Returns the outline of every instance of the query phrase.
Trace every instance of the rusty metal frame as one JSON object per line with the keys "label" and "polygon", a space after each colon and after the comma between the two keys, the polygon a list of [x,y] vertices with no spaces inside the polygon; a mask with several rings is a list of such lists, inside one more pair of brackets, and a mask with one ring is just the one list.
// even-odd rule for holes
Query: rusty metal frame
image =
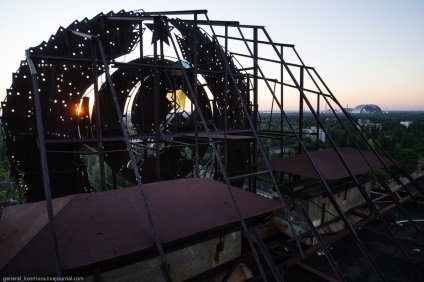
{"label": "rusty metal frame", "polygon": [[[241,225],[246,237],[248,240],[251,249],[253,253],[258,266],[261,270],[262,278],[267,281],[266,277],[265,277],[257,254],[256,249],[253,244],[250,233],[248,229],[242,214],[237,201],[232,190],[233,189],[229,181],[224,165],[220,159],[220,155],[218,151],[214,141],[207,127],[207,123],[201,111],[199,111],[198,114],[207,136],[216,158],[218,165],[220,169],[229,192],[234,206],[239,216]],[[199,103],[197,99],[196,91],[197,87],[193,90],[188,82],[188,86],[191,92],[196,94],[193,97],[193,102],[198,110],[200,107]],[[169,33],[174,50],[177,55],[180,62],[182,61],[178,54],[176,45],[171,35]],[[189,79],[186,71],[181,64],[181,70],[186,80],[189,81]],[[197,137],[198,132],[196,126],[195,136]],[[196,29],[196,20],[193,25]],[[275,278],[278,279],[277,275]],[[167,26],[169,24],[166,22]],[[270,174],[272,174],[269,169]]]}
{"label": "rusty metal frame", "polygon": [[[383,180],[378,178],[384,189],[385,196],[389,196],[393,204],[383,209],[378,209],[375,204],[353,172],[320,119],[321,98],[330,106],[331,110],[352,141],[352,136],[339,119],[335,109],[331,105],[330,100],[334,102],[348,118],[352,125],[361,127],[343,108],[314,68],[305,65],[293,45],[273,42],[264,26],[243,25],[233,21],[210,21],[206,10],[188,11],[146,12],[134,14],[123,13],[105,16],[104,21],[138,22],[139,26],[140,61],[125,63],[115,63],[116,68],[144,68],[151,69],[154,80],[154,131],[130,135],[126,129],[110,69],[111,62],[107,57],[106,48],[102,41],[102,35],[95,35],[69,29],[72,34],[91,40],[91,59],[85,59],[54,55],[33,55],[27,50],[27,60],[31,74],[37,129],[37,142],[40,152],[44,191],[55,252],[56,274],[62,276],[57,239],[55,232],[47,158],[47,152],[66,152],[66,150],[46,150],[46,145],[65,144],[82,144],[97,145],[97,151],[89,153],[99,155],[102,185],[102,189],[106,190],[104,154],[112,150],[103,149],[105,143],[125,142],[125,149],[114,149],[128,151],[136,181],[139,187],[155,242],[162,261],[162,271],[166,280],[172,280],[165,254],[149,209],[148,200],[144,193],[142,179],[132,147],[137,146],[145,149],[150,141],[154,146],[154,150],[157,156],[161,154],[160,142],[168,143],[172,146],[191,146],[194,152],[192,175],[200,178],[201,147],[207,144],[213,149],[215,172],[219,171],[220,175],[225,183],[239,217],[241,227],[250,246],[251,254],[256,260],[262,279],[266,281],[267,275],[271,273],[277,281],[283,281],[284,275],[280,273],[284,266],[296,264],[312,253],[316,248],[304,249],[300,241],[302,237],[297,235],[278,182],[269,164],[267,155],[261,142],[262,138],[278,138],[282,152],[284,138],[293,137],[299,142],[298,152],[305,154],[324,186],[326,195],[338,214],[337,220],[341,220],[347,229],[346,234],[352,234],[360,250],[378,276],[384,280],[384,275],[357,233],[357,228],[373,218],[381,219],[395,243],[419,276],[422,277],[398,241],[382,214],[391,208],[398,208],[424,240],[424,235],[401,205],[416,194],[399,199]],[[37,71],[32,59],[79,63],[91,65],[96,109],[96,136],[83,139],[64,138],[58,139],[46,138],[43,129],[43,118],[37,82]],[[280,264],[275,263],[266,246],[255,229],[249,230],[233,192],[232,181],[248,179],[250,190],[255,193],[263,175],[269,178],[274,191],[278,194],[294,238],[283,242],[294,248],[298,252],[295,257]],[[345,168],[372,212],[372,216],[364,217],[362,224],[351,223],[333,196],[332,189],[314,162],[303,141],[303,126],[304,104],[310,109],[316,121],[317,128],[323,130]],[[161,127],[161,116],[160,83],[163,70],[180,71],[191,98],[193,107],[192,122],[194,137],[189,142],[169,139],[186,137],[186,132],[164,132]],[[223,76],[222,119],[223,127],[219,129],[215,121],[209,128],[207,118],[202,111],[200,102],[202,89],[197,80],[198,75]],[[102,65],[106,79],[105,85],[110,92],[122,135],[103,136],[102,129],[101,111],[97,67]],[[258,115],[259,83],[262,79],[272,97],[272,109],[281,114],[280,122],[281,132],[261,132],[258,127]],[[230,148],[228,140],[231,134],[242,134],[252,137],[252,145],[246,160],[249,164],[249,172],[238,175],[230,175]],[[160,39],[164,36],[171,39],[172,47],[177,58],[178,66],[162,64],[164,60],[164,40],[153,40],[153,64],[141,60],[145,55],[143,51],[143,31],[142,24],[146,21],[153,21],[153,27],[158,29]],[[189,36],[191,52],[189,69],[183,65],[186,60],[180,55],[177,40],[171,33],[169,16],[175,15],[191,16],[194,18],[181,20],[192,28]],[[284,108],[285,87],[296,89],[299,94],[299,126],[298,130],[291,122]],[[326,246],[319,231],[325,224],[315,227],[302,209],[310,231],[326,254],[330,264],[339,280],[345,280],[341,272]],[[210,63],[201,61],[199,41],[201,26],[209,27],[210,37],[214,47]],[[232,127],[231,110],[234,96],[240,100],[239,108],[248,126],[237,128]],[[278,64],[280,71],[280,80],[268,78],[260,65],[262,61]],[[247,47],[248,55],[231,51],[228,45],[230,40],[241,42]],[[271,47],[279,59],[259,57],[259,48],[262,44]],[[387,155],[378,143],[373,139],[402,174],[424,195],[424,190]],[[285,48],[293,50],[300,63],[287,63],[283,56]],[[231,58],[242,57],[250,60],[253,66],[235,67]],[[163,168],[159,156],[154,165],[155,180],[160,182]],[[250,82],[247,97],[243,93],[237,79],[244,79]],[[258,160],[258,154],[264,159],[265,169],[260,171],[254,165]],[[305,88],[305,81],[307,77],[311,78],[317,90]],[[315,108],[305,93],[316,94],[318,98]],[[397,178],[377,154],[375,149],[370,146],[387,171]],[[252,39],[246,38],[242,29],[247,29],[253,33]],[[224,140],[218,140],[213,136],[212,130],[222,134]],[[280,85],[280,94],[271,87],[270,82]],[[269,267],[264,269],[261,263],[261,254]],[[224,28],[224,35],[217,34],[216,27]],[[239,36],[229,35],[230,28],[234,28]],[[360,133],[365,141],[372,136],[367,133]],[[210,102],[215,105],[221,97],[215,96]],[[374,175],[379,176],[361,153]],[[296,68],[299,72],[299,80],[290,67]],[[291,130],[284,133],[282,125],[287,125]],[[218,115],[218,109],[212,108],[212,116]],[[259,31],[265,36],[266,40],[259,40]],[[328,93],[323,92],[318,83],[322,84]],[[291,83],[285,82],[287,73]],[[224,44],[219,44],[219,39],[224,39]],[[217,67],[217,63],[224,64],[222,68]],[[205,20],[199,19],[199,15],[204,15]],[[203,66],[212,66],[204,70]],[[318,78],[318,82],[314,79],[314,75]],[[206,142],[202,134],[206,134]],[[76,153],[72,149],[68,153]]]}
{"label": "rusty metal frame", "polygon": [[52,242],[54,253],[54,260],[56,275],[58,277],[62,277],[62,268],[58,243],[57,233],[52,202],[49,173],[45,143],[44,129],[41,112],[41,105],[39,97],[39,89],[37,81],[37,71],[34,65],[28,50],[26,51],[27,61],[30,67],[32,88],[34,99],[34,103],[36,115],[37,129],[37,136],[41,163],[43,186],[47,211],[50,230],[52,237]]}
{"label": "rusty metal frame", "polygon": [[[303,79],[302,71],[300,77],[301,81],[299,85],[296,80],[281,57],[282,63],[285,66],[287,71],[291,77],[296,87],[300,91],[301,101],[305,100],[309,107],[309,108],[314,115],[320,127],[322,127],[327,136],[329,136],[324,127],[319,120],[318,114],[311,105],[303,92],[303,85],[302,81]],[[378,212],[369,198],[366,194],[362,186],[356,179],[355,175],[351,171],[348,165],[344,159],[340,154],[336,146],[335,145],[333,140],[330,140],[334,148],[338,154],[340,159],[343,163],[343,164],[349,172],[351,176],[355,181],[361,193],[370,205],[373,212]],[[383,276],[367,250],[360,240],[355,234],[354,229],[350,227],[350,232],[354,234],[358,245],[361,250],[367,259],[370,263],[377,274],[383,279]],[[347,225],[350,226],[349,222],[345,219],[343,219],[344,215],[339,208],[333,198],[330,190],[324,178],[321,175],[320,177],[325,186],[328,190],[327,194],[330,200],[337,211]],[[310,160],[312,165],[314,166],[318,174],[320,174],[318,170],[314,165],[312,160],[308,155],[306,148],[303,145],[301,141],[302,137],[301,134],[295,134],[298,140],[300,145]],[[411,263],[409,258],[404,252],[402,248],[401,249],[402,253],[407,257],[409,262]],[[322,94],[325,100],[327,95],[325,95],[320,91],[316,94]],[[396,198],[395,201],[396,203],[401,209],[403,213],[404,211],[397,202]],[[279,102],[274,95],[274,99],[279,105]],[[279,106],[282,112],[284,111],[280,104]],[[271,87],[267,84],[272,93]],[[278,50],[274,47],[277,54]],[[299,60],[303,63],[299,56]],[[295,132],[292,127],[291,128],[293,132]],[[270,37],[268,36],[269,40],[271,41]],[[400,247],[399,243],[397,242],[398,246]],[[290,124],[289,120],[286,121]],[[334,96],[331,98],[335,99]],[[307,69],[308,73],[310,71]],[[387,223],[385,221],[386,225],[387,227]],[[418,231],[420,230],[416,228]],[[319,108],[319,101],[318,106]]]}
{"label": "rusty metal frame", "polygon": [[[122,133],[125,141],[128,153],[132,162],[136,179],[144,205],[146,213],[148,217],[151,230],[160,256],[162,261],[162,265],[161,267],[162,273],[166,281],[172,281],[172,277],[170,273],[169,267],[166,261],[166,256],[162,246],[162,244],[157,233],[157,229],[151,214],[148,201],[145,194],[143,184],[137,168],[137,163],[128,137],[128,133],[126,129],[118,102],[114,86],[110,75],[109,68],[106,58],[103,46],[100,38],[88,34],[84,34],[79,32],[73,32],[76,34],[83,37],[90,39],[93,43],[93,57],[95,61],[97,58],[97,54],[96,49],[99,49],[108,84],[115,106],[121,128]],[[102,183],[105,190],[105,181],[103,177]],[[97,76],[94,76],[95,86],[96,87]],[[104,168],[103,166],[102,175],[104,178]],[[100,116],[98,113],[97,115],[99,118]],[[100,124],[100,117],[98,121]],[[97,92],[97,89],[94,91]],[[101,135],[99,138],[101,139]]]}

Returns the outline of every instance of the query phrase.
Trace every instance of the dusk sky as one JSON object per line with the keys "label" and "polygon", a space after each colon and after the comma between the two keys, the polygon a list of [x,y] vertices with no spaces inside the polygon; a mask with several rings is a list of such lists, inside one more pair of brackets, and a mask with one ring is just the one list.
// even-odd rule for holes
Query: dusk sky
{"label": "dusk sky", "polygon": [[306,65],[313,65],[343,106],[354,107],[359,104],[377,104],[384,110],[424,110],[424,0],[399,0],[315,1],[310,0],[288,1],[284,0],[266,1],[231,1],[227,0],[201,1],[180,0],[176,1],[141,1],[127,0],[113,1],[109,0],[101,1],[80,0],[66,1],[43,0],[37,1],[16,0],[1,2],[0,33],[1,42],[0,49],[0,101],[4,100],[6,89],[10,87],[12,82],[12,73],[18,69],[21,60],[25,59],[25,50],[49,39],[50,35],[56,33],[59,26],[67,27],[74,20],[81,20],[86,17],[91,18],[101,12],[126,10],[165,11],[207,9],[209,19],[238,21],[242,24],[260,25],[265,27],[275,42],[294,44]]}

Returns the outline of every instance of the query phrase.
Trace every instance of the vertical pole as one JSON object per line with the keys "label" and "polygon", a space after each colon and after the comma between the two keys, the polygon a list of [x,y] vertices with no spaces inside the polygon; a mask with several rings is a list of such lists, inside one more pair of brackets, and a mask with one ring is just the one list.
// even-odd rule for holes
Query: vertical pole
{"label": "vertical pole", "polygon": [[[302,94],[303,92],[304,72],[304,71],[303,67],[300,68],[300,72],[299,87],[301,92],[299,94],[299,122],[298,135],[301,140],[303,139],[303,129],[304,109],[304,102]],[[301,147],[300,145],[298,148],[298,152],[299,154],[302,152]]]}
{"label": "vertical pole", "polygon": [[253,73],[253,116],[252,118],[255,131],[257,131],[257,125],[258,119],[257,121],[258,109],[258,28],[254,26],[253,31],[253,41],[254,39],[253,48],[253,62],[254,66]]}
{"label": "vertical pole", "polygon": [[117,189],[117,180],[116,173],[112,168],[112,177],[113,185],[114,189]]}
{"label": "vertical pole", "polygon": [[143,26],[143,22],[142,19],[139,23],[139,36],[140,40],[139,45],[140,51],[139,49],[140,53],[140,61],[144,56],[144,52],[143,47],[144,49],[143,38],[143,31],[142,24]]}
{"label": "vertical pole", "polygon": [[[319,144],[320,140],[319,141],[320,133],[319,135],[320,129],[320,125],[318,121],[318,119],[316,123],[317,131],[316,146],[316,150],[320,149],[319,148]],[[320,116],[320,104],[321,94],[318,94],[317,97],[317,117],[319,120]],[[307,72],[309,73],[308,69]]]}
{"label": "vertical pole", "polygon": [[176,83],[177,85],[176,78],[176,74],[172,75],[172,90],[173,108],[175,118],[174,119],[174,124],[176,132],[177,132],[178,128],[178,119],[176,118],[178,109],[180,109],[182,112],[184,109],[180,107],[182,106],[177,105],[177,94]]}
{"label": "vertical pole", "polygon": [[[280,157],[283,157],[284,155],[284,118],[282,113],[281,112],[284,107],[284,66],[282,62],[280,64],[280,82],[281,80],[280,89],[280,102],[281,106],[280,115],[280,124],[281,128],[280,133],[280,139],[281,153]],[[281,57],[283,57],[283,48],[284,48],[281,44]]]}
{"label": "vertical pole", "polygon": [[56,276],[58,277],[62,277],[62,267],[60,257],[58,241],[53,209],[50,185],[50,182],[48,169],[47,154],[45,144],[44,129],[43,125],[42,118],[41,102],[40,102],[37,79],[37,72],[32,60],[30,56],[29,50],[26,50],[26,55],[30,70],[31,74],[31,80],[33,93],[36,118],[37,132],[38,146],[40,151],[40,155],[43,185],[45,197],[47,208],[47,212],[49,223],[50,230],[52,237],[54,253],[54,261]]}
{"label": "vertical pole", "polygon": [[[140,42],[139,46],[140,50],[139,51],[140,55],[139,59],[141,64],[143,62],[144,54],[144,50],[143,33],[143,29],[142,27],[143,21],[140,21],[139,24],[139,32]],[[145,111],[143,110],[141,110],[141,133],[144,134],[146,133],[146,125],[145,121],[146,121],[145,115]],[[147,150],[143,150],[142,154],[143,154],[144,159],[147,159],[148,155],[148,154]],[[142,141],[146,149],[147,146],[147,142],[145,138],[143,138]],[[141,107],[144,107],[142,104]]]}
{"label": "vertical pole", "polygon": [[160,50],[160,54],[161,64],[163,64],[164,57],[163,40],[162,41],[163,35],[163,23],[162,19],[161,19],[158,24],[160,25],[160,27],[158,26],[159,29],[158,30],[160,41],[159,39]]}
{"label": "vertical pole", "polygon": [[[158,46],[156,39],[153,44],[154,50],[154,59],[153,57],[154,63],[153,69],[154,81],[154,115],[155,137],[155,154],[156,152],[155,167],[156,181],[160,181],[161,178],[160,149],[160,96],[159,98],[160,92],[160,76],[158,68],[158,54],[157,50]],[[159,28],[160,21],[159,17],[155,17],[154,24],[155,32],[158,32]]]}
{"label": "vertical pole", "polygon": [[[284,65],[281,60],[280,65],[280,83],[281,81],[280,88],[280,102],[281,106],[280,113],[280,151],[281,149],[280,158],[284,157],[284,117],[282,112],[284,108]],[[280,182],[281,188],[284,184],[284,179],[285,173],[281,172],[280,175]],[[281,58],[283,58],[283,56],[284,46],[282,45],[280,46]]]}
{"label": "vertical pole", "polygon": [[[227,136],[228,132],[228,72],[227,68],[224,68],[224,168],[227,169],[228,167],[228,140]],[[225,51],[225,56],[227,56],[228,52],[228,26],[226,23],[225,28],[225,47],[224,45]]]}
{"label": "vertical pole", "polygon": [[[258,28],[254,26],[253,31],[253,41],[254,39],[253,48],[253,61],[254,65],[253,74],[253,116],[253,121],[254,131],[257,132],[258,116]],[[252,162],[255,164],[258,160],[257,153],[257,148],[256,141],[255,139],[253,146],[253,158]],[[252,192],[256,194],[257,188],[257,178],[255,177],[252,184]]]}
{"label": "vertical pole", "polygon": [[[198,85],[197,81],[198,69],[198,53],[197,30],[197,11],[194,14],[194,21],[191,39],[192,39],[192,48],[193,52],[192,54],[193,76],[193,94],[196,100],[198,99]],[[198,112],[202,110],[195,106],[194,114],[195,130],[195,177],[199,178],[199,150],[198,127]]]}
{"label": "vertical pole", "polygon": [[97,46],[96,38],[93,38],[92,43],[92,57],[93,61],[92,68],[93,68],[92,72],[93,78],[94,96],[95,100],[96,120],[96,128],[97,142],[98,146],[97,147],[98,151],[100,175],[101,175],[101,188],[103,191],[107,191],[106,184],[105,167],[104,160],[104,155],[103,150],[101,121],[100,104],[99,93],[98,89],[97,60]]}
{"label": "vertical pole", "polygon": [[[214,95],[212,95],[212,104],[213,114],[212,112],[214,124],[218,124],[218,130],[222,130],[222,127],[221,122],[225,123],[225,116],[223,121],[220,120],[220,113],[217,96],[218,96],[218,77],[222,74],[218,74],[219,66],[218,66],[216,49],[217,41],[215,37],[213,37],[213,50],[212,48],[213,60],[214,64],[213,65],[213,69],[217,74],[212,75],[214,76],[213,91]],[[216,160],[214,158],[214,170],[213,179],[219,179],[219,170],[218,165]],[[225,151],[226,142],[226,138],[225,136],[223,143],[224,149]],[[227,167],[227,162],[228,161],[224,160],[224,166]],[[226,132],[224,130],[224,134],[226,137]]]}

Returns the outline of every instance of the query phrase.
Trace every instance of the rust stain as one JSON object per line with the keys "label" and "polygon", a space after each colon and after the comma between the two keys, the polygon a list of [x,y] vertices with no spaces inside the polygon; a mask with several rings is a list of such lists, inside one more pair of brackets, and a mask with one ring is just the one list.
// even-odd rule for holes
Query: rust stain
{"label": "rust stain", "polygon": [[271,224],[278,230],[283,233],[286,234],[287,230],[289,229],[289,225],[285,223],[280,219],[276,217],[273,217],[271,220]]}

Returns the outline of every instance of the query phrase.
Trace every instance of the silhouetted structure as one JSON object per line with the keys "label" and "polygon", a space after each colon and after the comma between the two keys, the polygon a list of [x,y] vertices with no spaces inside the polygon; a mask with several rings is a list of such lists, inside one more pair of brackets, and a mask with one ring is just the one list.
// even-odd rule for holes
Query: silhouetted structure
{"label": "silhouetted structure", "polygon": [[[223,281],[242,270],[253,281],[269,280],[284,281],[296,274],[330,279],[349,280],[351,276],[332,255],[329,245],[347,236],[353,243],[348,252],[367,265],[367,277],[384,279],[393,269],[382,268],[375,256],[377,246],[364,244],[359,228],[368,228],[373,235],[388,238],[404,260],[413,279],[422,279],[423,271],[400,242],[383,215],[395,208],[413,228],[419,241],[424,235],[402,204],[422,198],[423,190],[343,108],[313,67],[304,64],[293,44],[275,43],[263,26],[243,25],[238,22],[210,20],[205,10],[158,12],[130,11],[111,12],[71,23],[66,29],[62,27],[46,42],[28,49],[2,105],[7,152],[15,174],[22,173],[28,186],[28,204],[5,211],[0,227],[0,275],[70,275],[111,279],[135,279],[139,276],[181,280],[205,281],[212,276]],[[318,139],[314,150],[307,150],[304,140],[303,128],[304,108],[315,117],[316,134],[321,131],[334,149],[318,153]],[[354,148],[338,148],[320,118],[322,108],[328,109],[352,143]],[[259,98],[272,102],[271,116],[278,113],[280,119],[278,130],[260,126]],[[101,185],[98,192],[89,180],[85,158],[88,154],[98,157]],[[295,124],[287,117],[284,106],[287,96],[297,96],[299,114]],[[321,249],[330,268],[323,269],[307,261]],[[271,140],[279,144],[280,149],[270,161],[261,143]],[[297,155],[283,158],[287,140],[295,140]],[[118,189],[117,177],[125,178],[134,188]],[[368,148],[364,151],[354,141],[353,135],[360,136]],[[122,226],[129,232],[117,233],[112,223]],[[201,222],[201,228],[185,226],[193,220]],[[106,181],[106,166],[111,169],[112,183]],[[71,242],[64,237],[81,227]],[[370,224],[377,218],[381,225],[374,230]],[[273,194],[274,201],[256,194]],[[373,105],[363,105],[362,109],[380,109]],[[348,120],[349,128],[340,119],[341,114]],[[379,188],[372,187],[372,179],[380,184]],[[142,238],[131,233],[132,225],[136,234],[143,234]],[[186,260],[190,265],[180,266]]]}
{"label": "silhouetted structure", "polygon": [[355,107],[352,111],[353,114],[378,114],[383,113],[383,112],[379,106],[372,104],[363,104]]}

